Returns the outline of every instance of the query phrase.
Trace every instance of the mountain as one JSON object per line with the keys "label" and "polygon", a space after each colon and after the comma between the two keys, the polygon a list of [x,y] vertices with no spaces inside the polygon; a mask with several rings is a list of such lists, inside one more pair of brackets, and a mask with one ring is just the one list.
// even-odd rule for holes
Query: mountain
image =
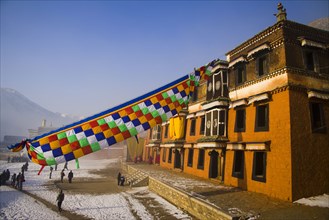
{"label": "mountain", "polygon": [[22,136],[29,137],[28,129],[36,129],[41,126],[42,120],[46,120],[48,124],[47,127],[51,124],[54,129],[71,123],[80,119],[77,117],[52,112],[44,108],[30,100],[20,93],[13,89],[7,88],[1,88],[1,99],[0,114],[1,118],[0,122],[0,139],[2,142],[4,135],[9,135]]}
{"label": "mountain", "polygon": [[324,30],[329,31],[329,17],[324,17],[326,18],[321,18],[313,21],[308,24],[309,26],[320,29]]}

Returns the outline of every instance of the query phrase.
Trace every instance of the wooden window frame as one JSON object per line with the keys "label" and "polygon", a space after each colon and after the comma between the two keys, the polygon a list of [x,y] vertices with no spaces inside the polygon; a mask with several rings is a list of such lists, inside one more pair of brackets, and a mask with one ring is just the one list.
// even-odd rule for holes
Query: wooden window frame
{"label": "wooden window frame", "polygon": [[[234,151],[234,157],[232,171],[232,176],[237,178],[242,179],[244,178],[244,159],[245,161],[244,155],[244,151],[239,150],[235,150],[237,151]],[[239,168],[238,166],[238,159],[241,159]],[[239,155],[236,154],[241,154],[241,158],[238,158]],[[238,167],[239,169],[237,172]]]}
{"label": "wooden window frame", "polygon": [[[237,108],[239,109],[234,109],[236,110],[235,125],[234,132],[245,132],[246,128],[246,109],[244,108]],[[243,123],[243,127],[239,128],[241,127],[238,127],[238,125],[239,119],[238,121],[239,114],[242,114],[243,116],[243,120],[242,118],[243,122],[241,123]]]}
{"label": "wooden window frame", "polygon": [[[252,180],[253,180],[261,182],[266,182],[266,165],[267,153],[263,151],[255,151],[253,157],[253,163]],[[261,174],[257,174],[258,166],[262,166],[263,169],[262,170]],[[259,164],[259,160],[258,162],[257,157],[262,157],[262,161],[260,162],[263,164]]]}
{"label": "wooden window frame", "polygon": [[[256,109],[255,126],[255,132],[269,131],[269,104],[264,104],[262,105],[256,105]],[[260,115],[260,108],[262,108],[265,107],[265,112],[264,119],[265,125],[263,126],[259,126],[259,120],[261,120]]]}

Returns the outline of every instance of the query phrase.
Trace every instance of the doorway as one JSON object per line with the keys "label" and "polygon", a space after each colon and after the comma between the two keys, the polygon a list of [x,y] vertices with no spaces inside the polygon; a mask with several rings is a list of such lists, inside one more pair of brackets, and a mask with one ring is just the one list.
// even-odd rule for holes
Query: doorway
{"label": "doorway", "polygon": [[214,151],[211,151],[209,155],[210,155],[210,159],[209,172],[209,178],[219,178],[219,173],[221,170],[221,163],[218,161],[220,160],[219,153],[217,151],[213,150]]}

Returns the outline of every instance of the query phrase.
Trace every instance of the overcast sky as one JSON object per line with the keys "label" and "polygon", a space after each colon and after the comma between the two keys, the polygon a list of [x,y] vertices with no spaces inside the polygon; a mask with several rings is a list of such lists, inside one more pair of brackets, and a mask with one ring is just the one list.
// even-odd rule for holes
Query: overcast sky
{"label": "overcast sky", "polygon": [[[225,53],[276,22],[277,1],[129,1],[1,1],[1,87],[15,89],[33,101],[54,112],[73,114],[79,116],[90,116],[156,89],[189,73],[195,68],[205,64],[217,58],[226,59]],[[316,19],[328,16],[328,1],[281,1],[287,11],[288,19],[305,25]]]}

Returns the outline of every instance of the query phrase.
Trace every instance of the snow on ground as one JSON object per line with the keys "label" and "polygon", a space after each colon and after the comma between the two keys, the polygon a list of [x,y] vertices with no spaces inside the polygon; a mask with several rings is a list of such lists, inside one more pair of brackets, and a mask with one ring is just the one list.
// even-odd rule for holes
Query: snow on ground
{"label": "snow on ground", "polygon": [[[65,197],[62,207],[65,210],[94,219],[135,219],[133,212],[141,219],[154,219],[148,211],[138,200],[134,198],[134,194],[141,190],[147,191],[147,195],[160,201],[163,210],[165,210],[169,213],[176,213],[176,218],[185,219],[190,219],[189,216],[168,202],[150,191],[146,188],[141,188],[130,191],[114,194],[95,195],[87,194],[71,194]],[[1,219],[64,219],[62,217],[31,197],[10,187],[4,186],[0,186],[0,215]],[[37,174],[40,168],[40,166],[33,163],[29,163],[28,171],[24,173],[26,181],[23,185],[23,189],[30,193],[39,197],[55,205],[58,191],[53,182],[49,182],[49,167],[45,167],[39,176]],[[83,157],[80,161],[80,169],[76,169],[74,161],[68,164],[68,168],[73,170],[75,177],[90,178],[100,178],[100,176],[89,173],[90,170],[102,169],[113,163],[117,163],[117,160],[97,160],[97,162],[90,160],[84,160]],[[0,172],[6,169],[10,170],[11,174],[20,172],[21,168],[24,163],[8,163],[5,161],[0,161]],[[60,171],[64,165],[60,164],[57,171],[53,171],[52,179],[60,180]]]}
{"label": "snow on ground", "polygon": [[294,202],[295,203],[303,204],[309,206],[317,206],[327,208],[329,208],[329,195],[325,194],[322,195],[313,197],[305,198],[300,199]]}
{"label": "snow on ground", "polygon": [[29,196],[8,186],[1,186],[0,189],[1,196],[0,199],[0,218],[3,219],[58,219],[58,220],[62,219],[66,219],[55,212],[49,209],[43,204]]}

